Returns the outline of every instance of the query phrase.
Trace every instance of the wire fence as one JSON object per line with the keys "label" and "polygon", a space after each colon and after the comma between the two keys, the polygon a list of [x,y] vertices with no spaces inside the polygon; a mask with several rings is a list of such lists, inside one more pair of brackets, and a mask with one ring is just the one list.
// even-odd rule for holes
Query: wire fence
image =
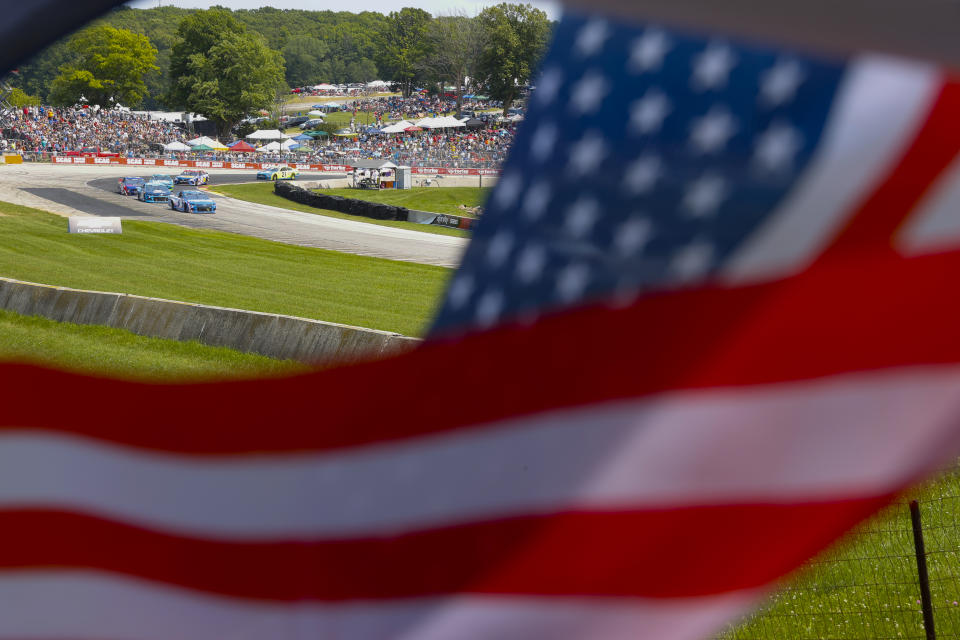
{"label": "wire fence", "polygon": [[[810,562],[756,614],[727,629],[719,636],[719,640],[924,640],[960,637],[960,474],[960,466],[934,482],[910,494],[861,526],[837,545]],[[919,508],[929,583],[933,629],[925,625],[914,535],[909,503],[915,499]]]}

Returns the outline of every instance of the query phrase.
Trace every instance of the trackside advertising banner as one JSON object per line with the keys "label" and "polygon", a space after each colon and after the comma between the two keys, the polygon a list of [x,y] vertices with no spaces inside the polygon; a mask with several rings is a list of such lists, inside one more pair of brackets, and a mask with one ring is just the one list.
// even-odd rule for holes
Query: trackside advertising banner
{"label": "trackside advertising banner", "polygon": [[[58,164],[80,164],[89,165],[93,164],[190,168],[208,169],[213,168],[238,169],[252,169],[256,170],[277,165],[278,163],[207,161],[106,157],[97,157],[59,156],[51,159]],[[496,177],[500,175],[500,170],[488,169],[413,167],[411,173],[419,175],[482,176]],[[352,170],[353,166],[340,164],[316,164],[294,163],[290,165],[301,171],[344,173]]]}

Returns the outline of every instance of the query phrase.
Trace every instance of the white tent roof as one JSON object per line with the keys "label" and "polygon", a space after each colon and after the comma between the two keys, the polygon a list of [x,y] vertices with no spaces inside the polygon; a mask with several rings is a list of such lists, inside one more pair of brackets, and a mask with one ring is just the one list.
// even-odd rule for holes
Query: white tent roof
{"label": "white tent roof", "polygon": [[259,140],[278,140],[291,137],[275,129],[273,130],[257,130],[245,137],[248,139]]}
{"label": "white tent roof", "polygon": [[437,118],[437,122],[442,123],[442,127],[458,128],[466,126],[462,121],[452,116],[445,116]]}
{"label": "white tent roof", "polygon": [[288,138],[281,143],[281,147],[286,150],[293,146],[298,146],[299,142],[292,139],[293,138]]}
{"label": "white tent roof", "polygon": [[167,151],[189,151],[190,147],[183,143],[178,141],[174,141],[174,142],[164,145],[164,149]]}
{"label": "white tent roof", "polygon": [[389,86],[388,82],[381,80],[375,80],[366,84],[366,86],[371,88],[376,87],[384,87]]}
{"label": "white tent roof", "polygon": [[310,111],[306,114],[309,116],[316,117],[321,117],[319,118],[325,117],[325,113],[321,111],[315,109]]}
{"label": "white tent roof", "polygon": [[190,146],[196,146],[202,144],[207,146],[214,147],[219,145],[218,141],[217,141],[206,136],[202,136],[185,142]]}
{"label": "white tent roof", "polygon": [[404,132],[408,128],[414,126],[414,124],[405,120],[401,120],[401,121],[385,127],[380,131],[383,133],[400,133]]}
{"label": "white tent roof", "polygon": [[282,148],[280,143],[276,141],[270,143],[258,148],[256,152],[273,152],[280,151]]}
{"label": "white tent roof", "polygon": [[317,90],[333,90],[337,88],[336,86],[330,84],[322,83],[321,84],[315,85],[313,88]]}
{"label": "white tent roof", "polygon": [[439,128],[440,125],[435,124],[439,118],[426,117],[419,120],[415,122],[415,125],[426,129]]}

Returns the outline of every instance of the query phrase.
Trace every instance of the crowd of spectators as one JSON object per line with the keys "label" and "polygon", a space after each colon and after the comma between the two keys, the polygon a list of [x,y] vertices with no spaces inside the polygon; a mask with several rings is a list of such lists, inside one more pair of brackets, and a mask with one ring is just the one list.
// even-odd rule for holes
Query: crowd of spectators
{"label": "crowd of spectators", "polygon": [[61,153],[93,148],[99,151],[117,153],[121,155],[142,155],[156,152],[158,146],[183,137],[185,131],[178,124],[140,117],[125,111],[90,108],[54,108],[40,106],[13,110],[0,116],[0,146],[35,153]]}
{"label": "crowd of spectators", "polygon": [[[173,153],[163,151],[162,145],[178,140],[184,141],[188,136],[181,123],[153,119],[124,111],[87,108],[28,107],[0,114],[0,149],[18,149],[30,159],[90,150],[130,157],[147,157],[192,160],[284,162],[346,164],[352,159],[388,159],[398,164],[418,167],[499,168],[514,140],[515,124],[491,120],[481,128],[437,130],[385,134],[361,127],[355,136],[322,138],[304,144],[300,150],[278,153],[197,152]],[[443,97],[417,97],[406,99],[390,97],[359,101],[350,107],[355,113],[362,111],[373,113],[380,124],[402,119],[410,120],[450,112],[456,100]],[[473,104],[478,110],[486,105]]]}

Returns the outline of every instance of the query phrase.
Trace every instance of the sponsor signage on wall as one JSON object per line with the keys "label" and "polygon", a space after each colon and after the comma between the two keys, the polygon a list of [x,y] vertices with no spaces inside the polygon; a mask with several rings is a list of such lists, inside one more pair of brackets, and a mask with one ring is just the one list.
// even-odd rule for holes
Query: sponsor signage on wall
{"label": "sponsor signage on wall", "polygon": [[121,217],[92,217],[70,216],[68,225],[69,233],[86,234],[118,234],[122,233]]}

